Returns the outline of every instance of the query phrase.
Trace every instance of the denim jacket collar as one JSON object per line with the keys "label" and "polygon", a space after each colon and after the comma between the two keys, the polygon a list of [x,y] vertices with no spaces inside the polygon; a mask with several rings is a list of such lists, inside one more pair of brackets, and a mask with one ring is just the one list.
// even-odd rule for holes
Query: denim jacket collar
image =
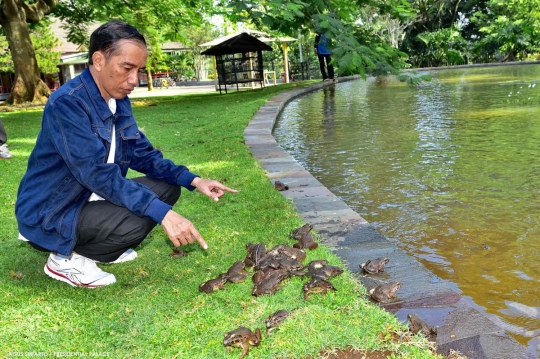
{"label": "denim jacket collar", "polygon": [[[97,113],[103,122],[111,116],[111,112],[107,103],[101,95],[100,91],[93,77],[90,72],[89,68],[86,68],[80,75],[80,79],[87,90],[89,94],[89,98]],[[117,104],[117,108],[116,113],[117,116],[131,116],[132,112],[129,100],[127,96],[125,98],[116,100]]]}

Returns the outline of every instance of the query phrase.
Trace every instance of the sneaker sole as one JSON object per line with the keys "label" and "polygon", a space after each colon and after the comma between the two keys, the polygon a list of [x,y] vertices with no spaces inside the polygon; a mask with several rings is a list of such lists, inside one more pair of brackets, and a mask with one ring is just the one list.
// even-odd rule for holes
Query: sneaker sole
{"label": "sneaker sole", "polygon": [[99,287],[105,286],[116,282],[116,278],[113,276],[114,280],[110,283],[98,285],[88,284],[78,283],[71,281],[68,277],[49,268],[48,263],[47,263],[44,268],[44,272],[50,277],[57,280],[64,282],[74,287],[83,287],[93,289]]}

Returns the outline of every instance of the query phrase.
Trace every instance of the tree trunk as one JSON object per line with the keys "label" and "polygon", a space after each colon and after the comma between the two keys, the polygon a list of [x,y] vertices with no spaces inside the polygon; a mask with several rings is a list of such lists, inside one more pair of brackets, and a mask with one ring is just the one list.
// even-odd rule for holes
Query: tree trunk
{"label": "tree trunk", "polygon": [[0,23],[5,33],[9,46],[14,66],[15,75],[15,79],[10,96],[6,102],[9,104],[21,104],[25,102],[38,103],[45,103],[50,94],[50,90],[40,78],[40,73],[34,49],[30,37],[27,21],[36,22],[43,18],[44,15],[50,13],[56,4],[56,0],[41,0],[31,5],[25,5],[23,0],[4,0],[2,10],[0,13]]}
{"label": "tree trunk", "polygon": [[152,73],[148,68],[146,71],[147,75],[147,79],[148,79],[147,83],[148,91],[153,91],[153,82]]}

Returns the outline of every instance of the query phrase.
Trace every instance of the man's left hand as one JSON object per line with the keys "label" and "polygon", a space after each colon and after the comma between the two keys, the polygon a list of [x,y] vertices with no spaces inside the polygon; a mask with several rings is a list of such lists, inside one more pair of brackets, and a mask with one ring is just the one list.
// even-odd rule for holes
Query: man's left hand
{"label": "man's left hand", "polygon": [[223,195],[224,197],[225,192],[236,194],[238,191],[230,188],[220,183],[219,181],[200,178],[201,177],[197,177],[192,181],[191,185],[197,188],[198,191],[206,195],[213,200],[217,202]]}

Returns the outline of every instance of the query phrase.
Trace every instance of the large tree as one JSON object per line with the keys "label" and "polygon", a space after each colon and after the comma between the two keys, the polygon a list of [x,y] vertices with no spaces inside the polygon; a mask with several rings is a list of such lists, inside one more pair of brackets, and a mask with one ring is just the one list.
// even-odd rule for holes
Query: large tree
{"label": "large tree", "polygon": [[27,23],[37,23],[53,10],[59,0],[39,0],[30,4],[26,3],[22,0],[1,0],[0,25],[4,32],[11,54],[15,74],[14,85],[11,91],[11,95],[6,102],[9,104],[18,104],[26,102],[41,103],[45,101],[50,93],[49,89],[40,77],[40,72],[34,48],[31,41],[29,28]]}

